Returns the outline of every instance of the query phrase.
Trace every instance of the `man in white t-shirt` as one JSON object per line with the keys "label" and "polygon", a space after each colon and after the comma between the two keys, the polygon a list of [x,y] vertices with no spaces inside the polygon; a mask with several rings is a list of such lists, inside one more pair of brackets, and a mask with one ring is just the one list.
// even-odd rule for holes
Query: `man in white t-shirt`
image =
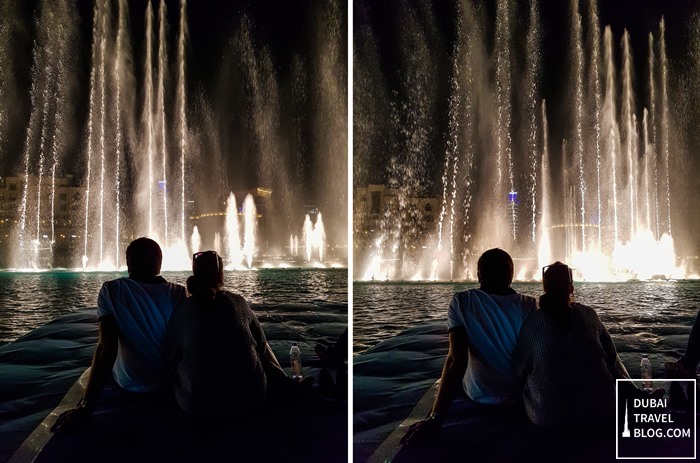
{"label": "man in white t-shirt", "polygon": [[127,247],[126,256],[129,276],[110,281],[104,283],[99,293],[97,311],[99,327],[99,339],[92,362],[89,381],[84,395],[76,408],[64,412],[57,420],[52,430],[57,432],[85,421],[91,414],[111,372],[117,384],[127,391],[143,393],[165,391],[169,385],[166,370],[166,361],[163,354],[163,343],[167,324],[174,309],[180,301],[187,296],[184,286],[169,283],[159,275],[162,261],[162,253],[158,244],[149,238],[138,238]]}
{"label": "man in white t-shirt", "polygon": [[534,298],[516,293],[511,287],[514,272],[512,259],[505,251],[495,248],[485,252],[480,256],[477,266],[480,288],[456,293],[451,302],[448,313],[449,349],[444,365],[437,397],[429,417],[411,426],[401,441],[407,443],[432,435],[440,428],[461,384],[468,397],[477,402],[494,405],[510,405],[519,401],[522,392],[513,365],[512,357],[520,329],[527,315],[536,309],[536,302]]}

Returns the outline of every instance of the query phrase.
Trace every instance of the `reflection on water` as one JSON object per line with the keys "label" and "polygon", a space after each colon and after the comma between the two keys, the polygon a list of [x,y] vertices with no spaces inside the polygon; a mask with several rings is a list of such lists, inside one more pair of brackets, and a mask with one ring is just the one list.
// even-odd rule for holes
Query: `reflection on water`
{"label": "reflection on water", "polygon": [[[657,376],[665,358],[676,358],[682,354],[693,322],[700,309],[700,281],[670,281],[666,282],[585,283],[575,283],[575,300],[595,308],[610,332],[623,360],[632,374],[638,373],[640,352],[649,353]],[[479,286],[475,283],[356,283],[353,290],[353,335],[354,353],[358,354],[406,329],[429,320],[446,320],[448,306],[454,292]],[[541,283],[517,283],[512,286],[521,293],[536,297],[541,294]]]}
{"label": "reflection on water", "polygon": [[[126,275],[122,273],[90,273],[66,271],[31,273],[0,272],[0,345],[14,340],[33,329],[44,324],[57,317],[79,308],[95,307],[98,293],[102,283]],[[335,311],[341,306],[347,306],[347,269],[262,269],[257,271],[240,271],[226,272],[224,288],[241,294],[251,302],[256,310],[265,313],[268,307],[282,304],[295,306],[297,310],[321,311],[332,305]],[[170,281],[184,285],[190,272],[164,272],[163,276]]]}

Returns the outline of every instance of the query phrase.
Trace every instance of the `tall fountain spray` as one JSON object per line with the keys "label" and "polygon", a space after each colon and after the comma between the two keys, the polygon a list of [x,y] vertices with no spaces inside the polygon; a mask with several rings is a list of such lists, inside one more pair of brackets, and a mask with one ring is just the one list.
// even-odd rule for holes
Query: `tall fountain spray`
{"label": "tall fountain spray", "polygon": [[[185,225],[185,178],[187,126],[186,116],[185,55],[187,36],[186,2],[181,3],[177,55],[178,80],[171,88],[168,84],[167,12],[164,1],[158,5],[158,16],[154,16],[154,3],[148,1],[145,11],[145,29],[142,97],[135,101],[135,88],[128,85],[133,75],[130,67],[133,60],[128,43],[128,6],[126,0],[119,0],[116,15],[116,27],[112,30],[112,13],[107,3],[100,2],[95,9],[91,74],[86,168],[87,172],[86,184],[84,242],[84,266],[90,268],[117,269],[123,249],[120,242],[126,225],[131,233],[149,236],[161,242],[164,254],[163,269],[181,269],[189,266]],[[145,220],[122,221],[122,186],[128,173],[135,170],[137,175],[135,187],[142,201],[132,205]],[[172,159],[167,155],[171,133],[176,137],[179,148],[176,164],[181,185],[171,184],[170,178]],[[170,130],[165,108],[172,87],[178,112],[172,124],[179,130]],[[133,109],[129,104],[138,101],[142,129],[134,131],[126,112]],[[180,215],[178,223],[171,223],[169,207],[171,201],[179,203]],[[130,149],[140,153],[130,167],[123,168],[123,160],[132,154]],[[99,195],[90,194],[90,186],[99,185]],[[94,220],[92,210],[100,215]]]}
{"label": "tall fountain spray", "polygon": [[[55,124],[52,136],[51,149],[51,191],[50,195],[51,209],[50,215],[51,223],[50,245],[52,253],[56,240],[56,233],[55,229],[56,215],[55,211],[56,199],[56,175],[58,164],[58,149],[59,141],[61,137],[59,120],[60,116],[60,112],[56,112],[55,117]],[[63,60],[64,49],[63,49],[65,40],[64,37],[65,33],[62,27],[58,32],[58,41],[59,47],[57,61],[57,78],[54,85],[55,90],[53,97],[56,108],[62,107],[62,83],[65,76],[65,70]]]}
{"label": "tall fountain spray", "polygon": [[181,209],[181,240],[184,241],[186,237],[185,226],[185,160],[187,145],[186,137],[187,133],[186,107],[187,103],[185,95],[186,82],[185,71],[186,67],[185,58],[187,35],[187,23],[186,18],[187,0],[181,0],[177,58],[178,66],[178,81],[177,98],[179,110],[180,142],[180,171],[181,193],[180,203]]}
{"label": "tall fountain spray", "polygon": [[153,193],[154,177],[153,166],[154,160],[153,107],[152,94],[153,88],[152,65],[152,59],[153,12],[150,0],[147,5],[146,16],[146,57],[144,65],[145,83],[145,104],[143,110],[143,117],[146,121],[147,136],[148,182],[146,187],[148,192],[148,233],[151,237],[155,235],[153,223]]}
{"label": "tall fountain spray", "polygon": [[[542,143],[541,151],[542,150],[540,182],[540,206],[542,211],[546,211],[550,210],[550,199],[551,189],[549,183],[550,176],[549,171],[548,134],[548,127],[546,109],[546,103],[543,99],[541,107]],[[547,214],[541,212],[539,227],[540,232],[537,255],[537,268],[541,268],[552,262],[550,234],[550,225],[547,220]]]}
{"label": "tall fountain spray", "polygon": [[[357,216],[363,220],[357,277],[370,279],[473,278],[477,256],[486,249],[498,246],[512,251],[516,261],[515,274],[527,278],[549,259],[566,261],[577,269],[579,279],[620,279],[683,275],[677,264],[670,229],[673,204],[669,176],[676,156],[685,156],[683,137],[675,137],[673,119],[681,110],[668,101],[677,93],[667,88],[672,84],[666,52],[664,20],[648,39],[648,74],[636,76],[631,43],[637,43],[627,30],[616,38],[609,26],[601,27],[596,0],[569,1],[568,52],[570,71],[561,78],[571,85],[556,90],[566,101],[554,107],[558,123],[548,127],[545,103],[539,119],[537,106],[552,89],[542,85],[542,79],[556,73],[540,60],[546,38],[542,33],[537,1],[524,6],[508,0],[499,0],[494,11],[474,15],[472,1],[459,2],[456,6],[450,62],[430,67],[432,57],[423,48],[432,43],[433,11],[409,6],[401,10],[403,27],[395,44],[402,67],[389,86],[382,70],[372,66],[381,36],[364,33],[358,43],[356,78],[364,92],[356,96],[360,107],[381,108],[383,100],[394,125],[387,128],[398,142],[391,145],[379,214],[377,219],[359,203]],[[421,153],[435,153],[414,125],[419,120],[422,126],[439,126],[444,132],[444,152],[433,164],[438,165],[437,183],[423,167],[430,154],[414,155],[411,146],[421,146]],[[425,205],[425,190],[438,192],[439,209],[423,217],[413,212]],[[358,113],[356,125],[366,136],[377,123]],[[664,263],[654,275],[644,263],[658,251]],[[434,94],[420,86],[423,78],[434,81],[442,93]],[[377,191],[374,185],[360,192],[368,199]],[[524,71],[522,82],[513,85],[514,72]],[[515,16],[529,11],[529,20],[515,21]],[[400,59],[410,51],[418,62]],[[527,36],[523,43],[514,43],[513,36]],[[372,148],[360,140],[358,146],[371,153]],[[406,133],[412,134],[411,143],[402,143]],[[414,19],[414,11],[420,11],[420,20]],[[445,116],[431,118],[431,111]]]}
{"label": "tall fountain spray", "polygon": [[575,156],[578,166],[578,180],[580,220],[581,246],[583,252],[585,252],[587,247],[586,232],[586,205],[587,191],[584,158],[585,154],[583,130],[584,117],[583,86],[584,61],[583,42],[581,20],[581,16],[578,12],[579,3],[578,0],[572,0],[572,36],[574,47],[574,72],[575,86],[574,84],[575,102],[574,122],[575,130],[574,142]]}
{"label": "tall fountain spray", "polygon": [[655,239],[660,239],[659,210],[659,194],[658,171],[658,158],[656,124],[656,103],[655,66],[654,39],[653,33],[650,31],[648,39],[648,75],[650,76],[649,83],[649,120],[651,147],[650,155],[652,159],[649,161],[653,169],[653,194]]}
{"label": "tall fountain spray", "polygon": [[[76,38],[75,17],[75,5],[66,0],[53,2],[42,1],[35,16],[36,34],[32,51],[29,120],[27,125],[21,159],[22,170],[19,175],[20,202],[17,208],[16,235],[18,245],[10,247],[10,257],[12,265],[22,268],[40,268],[51,264],[56,241],[56,181],[66,127],[65,113],[69,113],[74,104],[67,81],[71,76],[73,62],[67,52]],[[1,36],[4,56],[0,60],[5,68],[0,70],[6,78],[13,74],[10,63],[6,62],[12,41],[11,31],[16,27],[11,11],[14,7],[9,3],[3,11],[11,16],[2,18]],[[7,111],[14,109],[12,105],[0,111],[0,117],[4,117],[3,133],[12,121],[7,118]],[[5,81],[1,86],[4,91],[16,85]]]}
{"label": "tall fountain spray", "polygon": [[102,7],[100,26],[101,31],[100,35],[99,74],[100,108],[100,129],[99,133],[100,145],[100,180],[99,219],[99,261],[101,266],[104,261],[104,208],[105,202],[104,198],[105,192],[105,188],[104,181],[106,172],[105,159],[106,154],[105,149],[106,84],[105,79],[105,74],[106,58],[105,54],[106,40],[106,31],[107,3],[105,2]]}
{"label": "tall fountain spray", "polygon": [[87,145],[87,170],[86,181],[85,204],[85,224],[83,233],[84,247],[84,252],[82,258],[82,263],[83,269],[86,269],[89,261],[88,252],[88,244],[89,234],[88,234],[90,219],[90,203],[92,164],[94,114],[95,86],[95,67],[97,46],[98,8],[97,2],[94,7],[91,55],[90,87],[89,100],[88,126]]}
{"label": "tall fountain spray", "polygon": [[121,63],[124,58],[124,35],[127,27],[126,22],[126,13],[127,9],[126,0],[119,0],[118,8],[118,27],[114,71],[114,77],[116,84],[115,111],[116,115],[116,137],[115,144],[116,152],[114,180],[115,192],[115,267],[119,269],[121,248],[120,247],[120,232],[121,204],[120,200],[121,172],[121,158],[123,149],[122,144],[121,109],[122,85],[122,68]]}
{"label": "tall fountain spray", "polygon": [[49,83],[51,79],[52,70],[50,66],[46,66],[45,71],[45,87],[43,93],[43,107],[41,123],[41,132],[39,149],[38,170],[38,179],[36,195],[36,225],[35,248],[39,246],[41,235],[41,217],[40,213],[42,204],[41,184],[42,185],[45,160],[45,150],[48,126],[49,111]]}
{"label": "tall fountain spray", "polygon": [[665,22],[662,16],[659,28],[659,38],[661,81],[661,150],[663,154],[664,169],[665,173],[666,197],[666,208],[667,216],[666,218],[668,234],[671,235],[672,228],[671,225],[671,204],[669,159],[670,159],[669,136],[669,113],[668,90],[668,62],[666,54],[665,29]]}
{"label": "tall fountain spray", "polygon": [[170,245],[169,241],[168,226],[168,209],[167,205],[168,201],[167,166],[167,147],[165,101],[165,84],[167,64],[167,42],[165,33],[166,21],[166,6],[165,1],[161,1],[159,9],[159,31],[158,64],[157,100],[158,104],[158,118],[160,122],[160,154],[162,161],[162,179],[159,183],[162,187],[163,237],[166,249]]}
{"label": "tall fountain spray", "polygon": [[503,163],[506,163],[508,186],[510,199],[508,203],[508,218],[513,241],[517,240],[517,228],[518,222],[517,218],[516,201],[512,195],[516,193],[514,184],[511,136],[511,124],[512,118],[511,95],[512,82],[511,71],[512,62],[511,55],[511,34],[513,29],[511,25],[512,7],[510,0],[500,0],[497,4],[496,31],[496,85],[497,107],[497,132],[496,136],[497,150],[497,166],[498,178],[497,191],[500,195],[505,192],[503,188]]}
{"label": "tall fountain spray", "polygon": [[590,45],[591,51],[589,74],[588,80],[592,83],[594,118],[593,123],[595,154],[595,169],[596,203],[595,216],[598,224],[597,231],[597,239],[595,251],[600,253],[602,249],[602,229],[601,225],[602,211],[601,176],[601,167],[602,159],[601,152],[602,148],[601,123],[601,112],[602,96],[600,71],[601,65],[600,30],[597,6],[597,0],[589,0],[589,9],[590,13],[589,28]]}
{"label": "tall fountain spray", "polygon": [[[188,50],[187,1],[180,0],[177,9],[164,0],[148,0],[140,9],[126,0],[96,0],[91,6],[91,28],[89,56],[82,57],[79,9],[73,0],[37,0],[34,21],[25,37],[34,39],[29,83],[31,103],[18,180],[8,184],[20,190],[14,233],[17,243],[7,265],[18,268],[80,267],[86,270],[117,270],[123,265],[124,239],[146,235],[159,241],[163,250],[163,271],[189,268],[188,246],[194,234],[188,227],[188,207],[192,207],[192,220],[220,215],[205,212],[225,187],[225,167],[215,173],[215,181],[202,185],[201,165],[234,164],[249,152],[255,172],[246,172],[247,179],[265,193],[265,243],[275,250],[275,241],[291,229],[290,216],[306,195],[311,202],[345,200],[345,188],[329,179],[320,186],[299,188],[317,171],[338,174],[346,163],[344,138],[345,108],[343,40],[342,5],[333,0],[314,19],[318,27],[308,45],[302,46],[293,58],[294,105],[303,108],[287,117],[289,80],[278,68],[286,52],[266,45],[255,16],[242,20],[246,25],[238,36],[236,24],[229,32],[240,53],[226,55],[220,81],[246,91],[247,99],[230,102],[241,116],[227,119],[229,112],[205,98],[212,82],[188,82],[198,75],[187,67]],[[255,233],[258,216],[252,196],[244,201],[243,214],[228,214],[239,221],[238,242],[220,229],[220,248],[234,255],[235,267],[252,267],[258,252]],[[12,46],[24,39],[10,32],[24,21],[15,7],[1,6],[0,25],[0,78],[13,74],[6,69],[23,67],[24,57],[13,64]],[[0,152],[5,148],[7,128],[6,89],[20,86],[3,81],[0,85]],[[225,124],[251,135],[244,150],[232,145],[230,130],[217,130]],[[211,242],[209,224],[198,224],[207,236],[204,241]],[[175,16],[178,22],[171,35],[168,24]],[[143,50],[132,51],[132,33],[134,40]],[[129,13],[143,18],[130,24]],[[188,87],[197,88],[197,94],[189,98]],[[208,164],[209,152],[220,158]],[[298,251],[298,237],[290,245]],[[194,174],[185,178],[190,165]]]}
{"label": "tall fountain spray", "polygon": [[527,67],[526,82],[527,98],[526,102],[529,119],[528,144],[530,191],[531,213],[530,234],[532,246],[537,242],[537,196],[538,170],[538,126],[537,122],[538,116],[537,106],[538,100],[538,89],[540,66],[540,52],[541,44],[538,2],[532,2],[530,6],[528,32],[526,44],[528,62]]}
{"label": "tall fountain spray", "polygon": [[637,129],[635,121],[634,95],[632,88],[632,52],[630,42],[629,33],[625,29],[622,39],[623,70],[622,74],[623,80],[622,109],[622,124],[624,139],[624,150],[626,154],[626,178],[627,190],[626,194],[629,207],[629,236],[631,240],[635,236],[637,229],[637,211],[636,207],[637,201],[636,175],[638,171],[637,166],[637,148],[638,144],[637,135]]}

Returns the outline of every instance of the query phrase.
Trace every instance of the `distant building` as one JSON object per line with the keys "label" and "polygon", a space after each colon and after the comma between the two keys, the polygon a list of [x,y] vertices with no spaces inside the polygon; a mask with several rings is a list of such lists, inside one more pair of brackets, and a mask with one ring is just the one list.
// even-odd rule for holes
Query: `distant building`
{"label": "distant building", "polygon": [[389,234],[400,235],[403,242],[418,246],[436,230],[440,212],[441,198],[428,196],[426,192],[419,191],[409,196],[399,197],[399,191],[379,184],[371,184],[367,186],[355,189],[353,204],[353,245],[356,250],[362,250],[371,247],[376,239],[384,233]]}

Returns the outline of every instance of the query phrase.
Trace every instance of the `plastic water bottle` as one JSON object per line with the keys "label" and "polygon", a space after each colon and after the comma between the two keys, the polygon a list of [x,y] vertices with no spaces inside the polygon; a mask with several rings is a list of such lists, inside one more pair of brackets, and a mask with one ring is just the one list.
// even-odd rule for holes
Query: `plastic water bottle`
{"label": "plastic water bottle", "polygon": [[640,366],[642,382],[642,385],[645,391],[650,391],[653,389],[652,376],[652,369],[650,361],[647,356],[647,354],[643,354]]}
{"label": "plastic water bottle", "polygon": [[300,350],[296,342],[292,344],[290,351],[290,361],[292,373],[293,380],[301,380],[303,376],[302,373],[302,368],[301,355]]}

